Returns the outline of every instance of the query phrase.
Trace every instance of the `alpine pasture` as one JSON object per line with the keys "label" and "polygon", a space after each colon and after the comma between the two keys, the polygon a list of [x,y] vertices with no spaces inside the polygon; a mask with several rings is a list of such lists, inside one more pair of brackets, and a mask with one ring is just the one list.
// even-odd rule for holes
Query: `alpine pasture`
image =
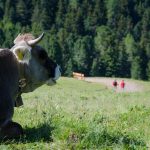
{"label": "alpine pasture", "polygon": [[24,105],[25,106],[15,109],[14,121],[20,122],[25,130],[24,137],[14,140],[1,140],[0,149],[7,150],[18,150],[35,149],[46,150],[50,149],[59,150],[72,150],[89,149],[94,150],[98,149],[102,150],[117,149],[121,150],[128,149],[136,149],[145,150],[150,148],[150,90],[150,86],[149,82],[139,81],[131,81],[136,82],[143,86],[143,91],[135,92],[116,92],[110,88],[108,88],[104,85],[97,83],[92,83],[69,78],[62,77],[55,86],[50,87],[45,85],[30,93],[23,95]]}

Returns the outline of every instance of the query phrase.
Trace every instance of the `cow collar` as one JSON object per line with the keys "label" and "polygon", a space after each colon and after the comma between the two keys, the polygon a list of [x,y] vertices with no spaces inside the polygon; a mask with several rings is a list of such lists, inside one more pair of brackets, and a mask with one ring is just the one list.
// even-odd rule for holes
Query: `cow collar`
{"label": "cow collar", "polygon": [[22,62],[19,62],[18,67],[19,80],[18,81],[18,92],[16,96],[15,103],[14,107],[15,105],[15,107],[19,107],[23,105],[23,103],[21,95],[28,84],[32,82],[30,79],[29,75],[28,74],[30,71],[28,68],[27,64]]}
{"label": "cow collar", "polygon": [[15,101],[15,105],[13,106],[18,107],[19,107],[23,105],[22,97],[21,96],[23,88],[27,85],[25,75],[25,64],[23,63],[19,63],[18,68],[19,77],[19,81],[18,86],[19,84],[18,91]]}
{"label": "cow collar", "polygon": [[19,67],[19,90],[21,90],[27,85],[27,81],[25,75],[25,63],[20,62]]}
{"label": "cow collar", "polygon": [[26,80],[25,78],[21,78],[19,81],[19,88],[23,89],[23,88],[27,85]]}

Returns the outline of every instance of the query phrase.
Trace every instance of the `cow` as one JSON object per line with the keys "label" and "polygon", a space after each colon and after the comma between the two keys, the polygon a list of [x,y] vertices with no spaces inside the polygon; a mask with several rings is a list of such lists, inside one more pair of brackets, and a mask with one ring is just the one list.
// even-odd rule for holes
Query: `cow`
{"label": "cow", "polygon": [[58,64],[51,59],[44,48],[38,45],[38,44],[42,39],[44,37],[44,33],[43,33],[37,38],[36,38],[31,34],[27,33],[25,34],[19,34],[14,41],[14,45],[12,48],[8,49],[0,49],[0,137],[5,137],[10,138],[21,137],[19,136],[23,134],[23,129],[21,125],[19,123],[12,121],[13,116],[14,112],[14,106],[19,107],[18,106],[22,105],[22,101],[21,94],[34,91],[37,88],[45,83],[49,84],[47,85],[52,85],[56,84],[56,80],[61,76],[60,68]]}

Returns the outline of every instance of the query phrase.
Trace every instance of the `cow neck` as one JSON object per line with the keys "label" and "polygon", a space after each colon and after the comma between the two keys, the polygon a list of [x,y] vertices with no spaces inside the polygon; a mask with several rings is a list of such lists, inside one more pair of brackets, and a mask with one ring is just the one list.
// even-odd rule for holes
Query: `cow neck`
{"label": "cow neck", "polygon": [[19,64],[19,80],[23,78],[25,78],[25,64],[21,62]]}
{"label": "cow neck", "polygon": [[26,67],[27,67],[26,63],[24,63],[20,62],[19,65],[19,88],[22,89],[27,85],[28,79],[27,75],[26,74]]}

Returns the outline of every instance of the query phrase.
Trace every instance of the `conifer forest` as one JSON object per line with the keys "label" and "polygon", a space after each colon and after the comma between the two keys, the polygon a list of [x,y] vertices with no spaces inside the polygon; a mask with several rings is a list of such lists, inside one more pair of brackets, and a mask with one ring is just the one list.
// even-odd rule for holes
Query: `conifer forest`
{"label": "conifer forest", "polygon": [[45,32],[45,36],[40,44],[45,48],[50,56],[61,66],[63,76],[71,76],[73,71],[84,73],[87,76],[124,77],[145,80],[150,80],[150,0],[0,0],[0,44],[1,48],[9,48],[13,46],[13,41],[19,33],[31,33],[35,36],[39,35],[43,32]]}

